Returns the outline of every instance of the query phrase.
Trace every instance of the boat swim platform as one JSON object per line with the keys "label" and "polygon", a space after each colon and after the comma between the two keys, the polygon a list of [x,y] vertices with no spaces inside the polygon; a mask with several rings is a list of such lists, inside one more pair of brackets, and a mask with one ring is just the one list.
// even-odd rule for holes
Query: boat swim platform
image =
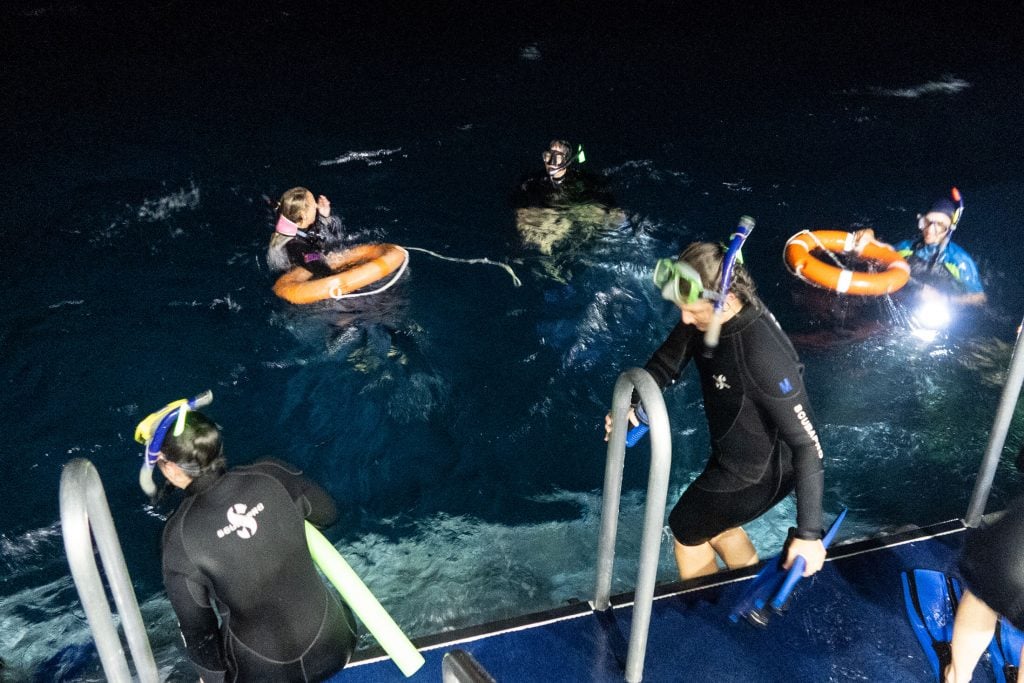
{"label": "boat swim platform", "polygon": [[[686,681],[713,682],[933,681],[932,673],[906,617],[900,580],[900,571],[922,567],[954,573],[967,529],[959,519],[833,547],[821,572],[797,585],[785,614],[773,614],[766,628],[730,621],[729,614],[760,567],[727,572],[682,583],[659,584],[655,593],[642,680],[654,683]],[[358,653],[351,664],[330,680],[339,683],[368,683],[442,680],[442,657],[450,650],[466,650],[498,683],[539,682],[623,682],[632,614],[632,593],[613,597],[611,610],[596,613],[588,602],[579,602],[538,613],[414,640],[427,662],[409,680],[377,649]],[[975,680],[992,680],[985,655],[975,672]]]}

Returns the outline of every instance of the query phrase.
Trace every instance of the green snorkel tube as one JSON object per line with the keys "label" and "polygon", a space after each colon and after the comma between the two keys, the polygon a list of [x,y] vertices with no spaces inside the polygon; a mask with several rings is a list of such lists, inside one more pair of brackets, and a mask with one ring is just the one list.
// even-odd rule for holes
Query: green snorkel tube
{"label": "green snorkel tube", "polygon": [[742,263],[741,248],[755,225],[754,219],[749,216],[742,216],[736,229],[732,236],[722,264],[722,274],[720,288],[714,307],[712,319],[704,335],[704,356],[710,358],[718,346],[722,323],[722,314],[731,285],[735,264],[738,260]]}

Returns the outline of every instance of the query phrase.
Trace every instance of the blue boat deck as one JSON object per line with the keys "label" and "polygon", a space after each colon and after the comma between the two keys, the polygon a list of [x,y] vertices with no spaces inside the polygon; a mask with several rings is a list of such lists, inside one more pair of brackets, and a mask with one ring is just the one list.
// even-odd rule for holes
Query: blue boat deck
{"label": "blue boat deck", "polygon": [[[729,614],[758,568],[726,573],[693,582],[661,585],[656,592],[644,669],[644,681],[744,681],[932,681],[931,672],[905,616],[899,576],[902,570],[919,567],[954,572],[966,530],[959,519],[894,535],[834,547],[822,572],[798,585],[785,615],[774,615],[766,629],[729,621]],[[455,648],[467,651],[498,681],[623,681],[632,611],[632,594],[614,597],[609,613],[596,613],[584,602],[517,619],[416,640],[427,664],[409,680],[389,661],[367,652],[333,680],[355,683],[440,680],[443,654]],[[994,680],[986,663],[976,669],[974,681]]]}

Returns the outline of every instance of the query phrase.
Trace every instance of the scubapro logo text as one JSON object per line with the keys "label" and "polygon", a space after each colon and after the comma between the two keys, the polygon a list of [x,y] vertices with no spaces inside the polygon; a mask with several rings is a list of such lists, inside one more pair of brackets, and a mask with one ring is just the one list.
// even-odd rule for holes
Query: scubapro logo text
{"label": "scubapro logo text", "polygon": [[800,423],[813,442],[817,451],[818,458],[823,460],[823,452],[818,435],[811,422],[809,417],[801,404],[797,404],[793,409]]}
{"label": "scubapro logo text", "polygon": [[246,539],[250,538],[256,533],[258,526],[254,518],[265,508],[261,502],[249,510],[244,503],[236,503],[227,510],[228,525],[216,531],[219,539],[236,531],[239,538]]}

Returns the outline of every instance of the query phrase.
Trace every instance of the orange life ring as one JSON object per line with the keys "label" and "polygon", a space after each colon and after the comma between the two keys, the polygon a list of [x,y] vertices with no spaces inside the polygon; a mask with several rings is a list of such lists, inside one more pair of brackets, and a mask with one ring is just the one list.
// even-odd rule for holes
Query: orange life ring
{"label": "orange life ring", "polygon": [[910,280],[910,268],[906,261],[890,246],[874,240],[869,241],[858,256],[885,264],[887,269],[877,272],[868,272],[843,269],[812,256],[813,251],[823,249],[836,253],[852,253],[854,245],[854,234],[842,231],[830,230],[808,231],[804,230],[791,237],[785,245],[784,260],[794,274],[807,282],[845,294],[868,296],[884,295],[899,290]]}
{"label": "orange life ring", "polygon": [[341,252],[327,254],[327,262],[335,272],[332,276],[314,279],[309,271],[301,267],[293,268],[278,278],[273,287],[275,295],[295,304],[307,304],[332,298],[336,299],[367,286],[393,273],[405,263],[408,253],[399,246],[392,244],[371,244],[357,246]]}

